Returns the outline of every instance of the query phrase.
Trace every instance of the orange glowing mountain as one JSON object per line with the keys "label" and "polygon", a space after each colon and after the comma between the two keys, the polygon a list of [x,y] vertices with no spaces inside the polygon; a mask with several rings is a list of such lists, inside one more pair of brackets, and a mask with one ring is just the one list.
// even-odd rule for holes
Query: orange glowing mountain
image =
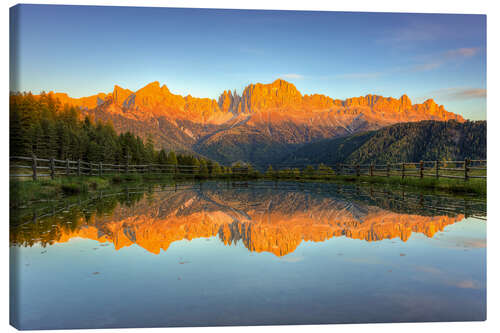
{"label": "orange glowing mountain", "polygon": [[62,103],[76,106],[82,109],[83,114],[106,121],[112,121],[118,132],[131,131],[143,137],[152,136],[158,148],[194,151],[224,163],[240,160],[266,165],[273,158],[285,155],[294,146],[329,138],[344,136],[361,131],[376,129],[399,122],[414,122],[424,120],[451,120],[464,121],[462,116],[447,111],[430,98],[421,104],[413,104],[406,95],[396,98],[371,95],[341,100],[318,94],[303,95],[289,82],[279,79],[269,84],[250,84],[239,94],[228,90],[223,92],[218,99],[200,98],[173,94],[165,85],[155,81],[134,92],[115,85],[113,92],[74,99],[63,93],[54,94]]}
{"label": "orange glowing mountain", "polygon": [[174,120],[181,119],[187,119],[195,123],[205,124],[223,124],[236,115],[252,116],[252,123],[289,120],[307,122],[321,119],[340,120],[337,118],[352,118],[360,115],[389,123],[426,120],[453,120],[464,121],[462,116],[446,111],[442,105],[438,105],[431,99],[426,100],[423,104],[412,104],[408,96],[404,95],[398,99],[374,95],[369,95],[341,100],[318,94],[308,95],[302,95],[292,83],[279,79],[269,84],[251,84],[245,88],[241,96],[230,91],[224,91],[217,101],[213,99],[177,95],[170,92],[166,85],[161,85],[157,80],[134,92],[115,85],[112,93],[101,93],[92,96],[80,98],[72,98],[64,93],[54,93],[55,97],[59,98],[62,103],[77,106],[87,110],[99,108],[104,111],[121,114],[127,117],[142,119],[158,117],[167,117]]}

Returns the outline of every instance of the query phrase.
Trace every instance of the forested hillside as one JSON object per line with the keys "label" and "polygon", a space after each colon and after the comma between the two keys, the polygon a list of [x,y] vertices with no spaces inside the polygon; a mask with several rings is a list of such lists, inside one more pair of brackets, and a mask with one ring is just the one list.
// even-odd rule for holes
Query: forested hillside
{"label": "forested hillside", "polygon": [[341,162],[350,163],[377,163],[406,161],[411,162],[423,160],[462,160],[466,158],[479,159],[486,159],[486,121],[467,121],[462,123],[452,120],[450,121],[426,121],[406,123],[401,123],[386,127],[379,130],[355,134],[347,137],[325,140],[305,145],[290,155],[281,162],[279,166],[297,166],[322,163],[333,164]]}
{"label": "forested hillside", "polygon": [[131,164],[151,163],[168,164],[196,165],[205,166],[209,169],[216,169],[221,168],[218,164],[202,157],[187,153],[179,154],[172,151],[155,150],[153,140],[150,138],[145,142],[138,136],[125,132],[118,135],[110,122],[104,123],[99,121],[95,123],[87,116],[82,121],[80,109],[70,106],[61,104],[59,100],[48,94],[37,96],[30,94],[12,94],[10,98],[10,156],[30,156],[35,155],[41,158],[51,158],[76,160],[80,159],[88,162],[125,163],[128,157]]}

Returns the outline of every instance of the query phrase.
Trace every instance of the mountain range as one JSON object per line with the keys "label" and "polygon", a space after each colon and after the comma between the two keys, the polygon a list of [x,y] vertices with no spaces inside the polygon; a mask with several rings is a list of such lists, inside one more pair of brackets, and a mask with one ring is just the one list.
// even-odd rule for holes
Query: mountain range
{"label": "mountain range", "polygon": [[369,95],[341,100],[319,94],[302,95],[292,83],[279,79],[269,84],[260,83],[247,85],[240,96],[236,91],[226,90],[220,96],[218,100],[173,94],[165,85],[160,86],[159,82],[153,82],[134,92],[116,85],[111,93],[103,93],[81,98],[73,98],[64,93],[53,93],[61,102],[81,108],[83,115],[91,115],[95,120],[111,121],[118,132],[130,131],[144,138],[150,135],[158,148],[195,152],[225,164],[242,161],[262,166],[280,161],[302,145],[322,140],[348,136],[359,132],[378,129],[395,123],[428,120],[465,122],[462,116],[447,111],[430,98],[421,104],[413,104],[406,95],[397,98]]}

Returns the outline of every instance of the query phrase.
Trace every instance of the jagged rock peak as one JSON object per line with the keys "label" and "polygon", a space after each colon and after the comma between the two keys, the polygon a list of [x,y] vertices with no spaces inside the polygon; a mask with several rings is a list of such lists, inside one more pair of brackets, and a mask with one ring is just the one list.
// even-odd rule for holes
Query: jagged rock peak
{"label": "jagged rock peak", "polygon": [[263,110],[288,108],[289,107],[295,108],[298,106],[300,107],[302,103],[302,95],[293,84],[281,79],[278,79],[269,84],[264,84],[260,83],[248,85],[244,90],[242,96],[242,104],[241,111],[248,113]]}
{"label": "jagged rock peak", "polygon": [[218,101],[218,105],[221,111],[226,112],[231,112],[234,114],[236,114],[240,112],[240,103],[241,97],[237,93],[235,89],[233,93],[231,90],[225,90],[219,97]]}
{"label": "jagged rock peak", "polygon": [[132,91],[128,89],[124,89],[117,85],[115,85],[113,90],[112,97],[112,101],[117,104],[120,105],[122,105],[125,100],[133,93]]}

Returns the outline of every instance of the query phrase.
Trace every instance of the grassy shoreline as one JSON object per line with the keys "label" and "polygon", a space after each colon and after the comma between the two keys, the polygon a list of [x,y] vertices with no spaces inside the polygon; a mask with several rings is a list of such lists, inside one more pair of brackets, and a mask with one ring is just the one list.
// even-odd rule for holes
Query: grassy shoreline
{"label": "grassy shoreline", "polygon": [[70,196],[81,195],[101,190],[112,188],[118,188],[124,184],[135,183],[146,183],[175,181],[171,176],[163,176],[142,174],[121,174],[123,175],[97,176],[80,176],[58,177],[54,179],[41,179],[36,181],[30,180],[22,180],[10,179],[10,207],[16,207],[29,202],[40,200],[53,200]]}
{"label": "grassy shoreline", "polygon": [[188,180],[212,180],[239,181],[258,180],[312,182],[353,183],[375,184],[410,187],[417,189],[436,190],[456,194],[473,194],[482,197],[486,197],[487,183],[485,179],[471,179],[467,180],[443,178],[403,178],[395,176],[386,177],[376,176],[347,176],[343,175],[313,176],[278,177],[262,174],[254,174],[247,176],[228,177],[224,176],[218,177],[173,177],[169,175],[129,174],[99,176],[81,176],[59,177],[55,179],[43,179],[35,181],[29,180],[20,180],[10,179],[10,206],[15,207],[30,202],[38,200],[63,198],[68,196],[85,194],[114,187],[118,188],[124,185],[134,183],[144,183],[148,184],[183,181]]}
{"label": "grassy shoreline", "polygon": [[396,176],[385,177],[379,176],[358,176],[334,176],[333,178],[341,182],[357,182],[373,184],[394,185],[434,190],[457,194],[475,194],[485,198],[487,191],[487,183],[485,179],[473,179],[465,180],[461,179],[439,178],[417,178],[409,177],[403,178]]}

